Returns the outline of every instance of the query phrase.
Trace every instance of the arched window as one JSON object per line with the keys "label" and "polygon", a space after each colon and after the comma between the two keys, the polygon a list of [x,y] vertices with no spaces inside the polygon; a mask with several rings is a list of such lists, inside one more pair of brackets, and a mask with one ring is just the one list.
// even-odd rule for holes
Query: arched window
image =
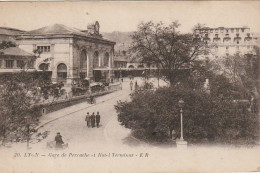
{"label": "arched window", "polygon": [[134,66],[133,65],[129,65],[128,68],[134,68]]}
{"label": "arched window", "polygon": [[103,63],[104,61],[104,66],[107,67],[109,66],[109,54],[107,53],[105,53],[104,59]]}
{"label": "arched window", "polygon": [[95,51],[93,59],[93,68],[99,67],[99,53],[96,51]]}
{"label": "arched window", "polygon": [[64,64],[62,63],[58,65],[57,68],[57,72],[58,82],[65,82],[67,77],[67,66]]}
{"label": "arched window", "polygon": [[87,54],[86,50],[83,50],[80,55],[80,69],[87,69]]}
{"label": "arched window", "polygon": [[39,69],[43,71],[47,71],[48,69],[48,64],[44,63],[43,63],[39,65]]}

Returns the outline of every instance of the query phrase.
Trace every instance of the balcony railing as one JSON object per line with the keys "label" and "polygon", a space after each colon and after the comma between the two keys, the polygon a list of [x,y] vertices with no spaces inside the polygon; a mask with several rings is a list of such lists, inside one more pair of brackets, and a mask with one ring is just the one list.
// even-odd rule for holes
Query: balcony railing
{"label": "balcony railing", "polygon": [[208,37],[203,38],[204,41],[210,41],[210,38]]}
{"label": "balcony railing", "polygon": [[241,37],[234,37],[234,41],[241,40]]}
{"label": "balcony railing", "polygon": [[252,39],[252,37],[245,37],[244,40],[247,41],[251,41]]}

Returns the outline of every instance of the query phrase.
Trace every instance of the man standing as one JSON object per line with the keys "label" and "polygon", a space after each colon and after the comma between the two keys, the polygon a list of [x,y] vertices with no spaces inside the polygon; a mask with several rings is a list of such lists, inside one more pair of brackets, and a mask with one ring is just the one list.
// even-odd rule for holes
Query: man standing
{"label": "man standing", "polygon": [[99,128],[100,118],[100,116],[99,112],[97,112],[96,119],[97,128]]}
{"label": "man standing", "polygon": [[87,127],[90,127],[90,116],[88,111],[85,119],[85,120],[87,123]]}
{"label": "man standing", "polygon": [[136,80],[135,85],[135,90],[138,90],[138,85]]}
{"label": "man standing", "polygon": [[130,88],[132,92],[133,84],[132,79],[130,82]]}
{"label": "man standing", "polygon": [[93,114],[91,116],[91,125],[93,129],[95,126],[95,116],[93,111]]}
{"label": "man standing", "polygon": [[62,135],[61,137],[60,132],[58,132],[55,138],[56,144],[56,148],[62,148],[62,146],[64,143],[62,139]]}

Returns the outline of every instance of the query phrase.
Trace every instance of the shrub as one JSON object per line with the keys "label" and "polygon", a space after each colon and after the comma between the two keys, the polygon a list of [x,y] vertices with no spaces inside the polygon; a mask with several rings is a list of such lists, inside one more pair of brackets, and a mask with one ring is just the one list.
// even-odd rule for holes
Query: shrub
{"label": "shrub", "polygon": [[[138,91],[132,94],[130,102],[119,102],[115,107],[118,113],[118,119],[121,124],[127,128],[132,129],[136,137],[145,141],[154,142],[165,142],[173,138],[179,137],[180,131],[180,109],[177,102],[182,98],[185,102],[184,109],[183,107],[184,138],[190,143],[205,143],[238,144],[252,144],[256,141],[259,128],[259,120],[257,115],[249,112],[246,104],[239,104],[234,102],[234,100],[230,94],[223,95],[223,93],[228,93],[228,91],[223,92],[224,88],[229,88],[226,83],[222,89],[220,84],[217,89],[212,87],[214,93],[208,94],[200,90],[196,90],[189,88],[180,87],[172,88],[161,88],[155,91]],[[215,94],[215,90],[222,93],[220,94]]]}

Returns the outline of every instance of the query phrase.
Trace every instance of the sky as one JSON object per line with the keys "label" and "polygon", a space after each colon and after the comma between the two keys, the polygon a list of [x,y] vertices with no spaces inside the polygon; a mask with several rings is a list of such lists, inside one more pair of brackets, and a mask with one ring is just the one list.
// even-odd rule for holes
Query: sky
{"label": "sky", "polygon": [[252,32],[260,33],[260,1],[224,1],[220,2],[212,1],[174,1],[156,2],[152,1],[140,2],[135,1],[131,2],[103,2],[105,1],[95,2],[90,2],[0,2],[0,26],[17,28],[24,30],[31,30],[57,23],[81,29],[86,29],[88,24],[97,21],[100,23],[100,31],[104,32],[123,31],[121,32],[135,31],[140,22],[152,21],[157,22],[161,21],[167,24],[173,21],[178,20],[181,25],[179,28],[181,32],[191,32],[192,27],[198,23],[203,23],[210,27],[217,27],[221,26],[228,27],[239,27],[246,26],[250,27]]}

